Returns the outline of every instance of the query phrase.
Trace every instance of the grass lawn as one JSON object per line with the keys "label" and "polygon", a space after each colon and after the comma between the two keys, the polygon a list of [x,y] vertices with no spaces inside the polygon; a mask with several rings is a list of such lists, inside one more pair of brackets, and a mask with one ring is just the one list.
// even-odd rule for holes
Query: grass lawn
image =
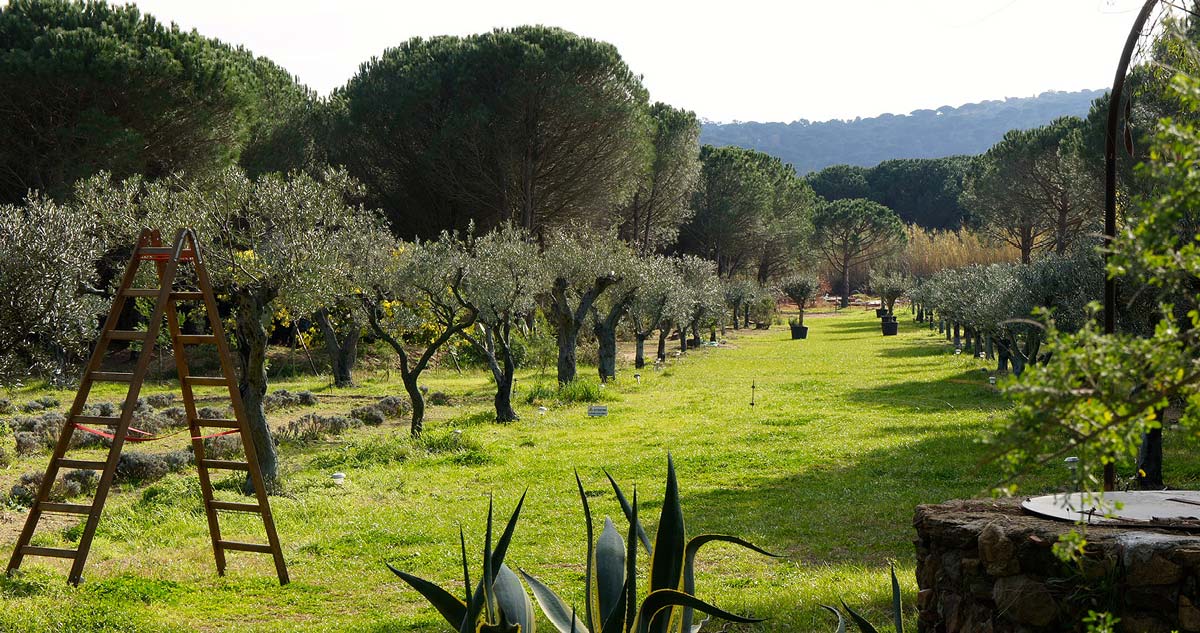
{"label": "grass lawn", "polygon": [[[949,344],[902,316],[901,336],[883,338],[872,312],[853,311],[835,316],[812,316],[808,341],[790,341],[786,326],[759,332],[730,332],[727,346],[698,350],[668,362],[665,371],[643,370],[640,386],[626,367],[606,390],[610,416],[587,419],[586,404],[563,405],[541,414],[523,398],[539,377],[523,373],[517,385],[520,421],[506,426],[488,422],[489,384],[483,372],[430,374],[425,383],[452,396],[457,407],[433,407],[425,442],[408,440],[406,420],[354,431],[335,441],[305,447],[281,446],[287,492],[271,500],[293,583],[280,588],[267,555],[232,552],[227,577],[216,577],[195,475],[172,475],[145,488],[116,490],[108,504],[79,590],[65,586],[65,562],[28,557],[17,577],[0,581],[0,630],[278,630],[443,631],[445,625],[434,610],[383,566],[385,561],[449,587],[461,586],[458,527],[465,527],[473,577],[477,577],[489,494],[502,522],[525,489],[530,493],[507,560],[546,581],[569,601],[582,604],[585,543],[573,469],[578,468],[600,527],[604,516],[622,517],[601,468],[606,468],[629,493],[636,483],[648,532],[657,520],[669,450],[675,458],[688,534],[719,532],[739,535],[784,556],[775,560],[719,543],[701,552],[696,593],[727,610],[772,618],[761,625],[724,630],[833,631],[833,624],[819,603],[862,605],[876,622],[890,621],[887,564],[895,560],[911,618],[915,594],[912,517],[915,504],[983,494],[1000,476],[979,439],[1002,424],[1006,403],[988,384],[983,361],[952,354]],[[324,398],[318,410],[347,410],[357,395],[403,394],[399,383],[374,374],[361,377],[362,386]],[[19,509],[0,509],[0,555],[7,557],[25,514]],[[255,518],[227,514],[223,523],[231,538],[261,542]],[[0,476],[5,492],[22,472],[44,469],[44,455],[23,458]],[[39,544],[67,546],[78,530],[66,525],[40,533]],[[272,387],[325,389],[319,379],[276,384]],[[1048,477],[1026,483],[1025,491],[1053,484]],[[346,484],[333,485],[330,473],[346,472]],[[236,480],[222,484],[231,497]],[[1175,478],[1196,479],[1186,469]],[[26,391],[19,402],[42,394]]]}

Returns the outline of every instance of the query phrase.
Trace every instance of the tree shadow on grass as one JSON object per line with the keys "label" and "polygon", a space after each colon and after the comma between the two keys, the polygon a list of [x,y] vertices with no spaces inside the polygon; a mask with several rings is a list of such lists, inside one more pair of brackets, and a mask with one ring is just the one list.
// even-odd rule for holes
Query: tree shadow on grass
{"label": "tree shadow on grass", "polygon": [[956,375],[937,380],[920,380],[886,384],[852,390],[847,397],[849,401],[864,407],[877,408],[890,411],[902,411],[911,413],[941,410],[999,411],[1008,407],[1007,403],[995,388],[990,385],[984,372],[976,369],[964,371]]}
{"label": "tree shadow on grass", "polygon": [[953,355],[953,348],[937,344],[937,341],[915,340],[904,340],[904,345],[890,347],[880,350],[880,355],[887,358],[918,358],[938,356],[948,356]]}
{"label": "tree shadow on grass", "polygon": [[1000,479],[999,466],[985,460],[987,448],[977,443],[977,434],[959,431],[858,454],[832,455],[827,463],[808,464],[797,472],[770,473],[740,488],[721,488],[699,493],[687,492],[689,464],[687,459],[677,459],[684,513],[693,529],[689,533],[711,532],[740,535],[787,558],[808,563],[882,565],[894,558],[911,565],[913,558],[911,523],[915,505],[981,495]]}
{"label": "tree shadow on grass", "polygon": [[847,320],[837,319],[826,322],[822,322],[822,330],[839,334],[852,333],[857,333],[880,330],[880,324],[876,321]]}

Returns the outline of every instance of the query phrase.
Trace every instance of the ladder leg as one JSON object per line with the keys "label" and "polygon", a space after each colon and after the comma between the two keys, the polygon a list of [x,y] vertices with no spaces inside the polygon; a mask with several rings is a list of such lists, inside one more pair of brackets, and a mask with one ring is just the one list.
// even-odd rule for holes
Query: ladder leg
{"label": "ladder leg", "polygon": [[[69,576],[67,581],[75,586],[82,581],[82,573],[108,493],[112,485],[120,454],[149,364],[163,319],[179,261],[172,259],[160,273],[160,291],[147,327],[146,337],[130,381],[130,386],[123,406],[106,465],[98,483],[91,512],[86,519]],[[153,231],[155,245],[161,244],[157,231]],[[134,258],[139,260],[139,253],[135,248]]]}
{"label": "ladder leg", "polygon": [[[289,583],[289,577],[271,510],[267,493],[248,420],[238,387],[235,374],[211,284],[203,260],[196,256],[195,267],[197,282],[203,296],[210,327],[215,336],[222,372],[227,381],[232,407],[239,426],[247,463],[247,469],[261,513],[264,527],[281,586]],[[198,247],[192,234],[193,250],[198,253]]]}
{"label": "ladder leg", "polygon": [[192,439],[193,454],[195,459],[218,575],[224,575],[226,567],[225,550],[218,544],[222,541],[219,520],[216,510],[212,506],[214,495],[208,470],[203,464],[206,457],[204,441],[198,438],[204,435],[196,421],[198,417],[191,385],[185,378],[190,374],[185,348],[174,302],[169,302],[166,309],[167,321],[172,339],[176,366],[189,429]]}
{"label": "ladder leg", "polygon": [[[19,568],[24,558],[24,548],[29,546],[42,514],[42,503],[47,502],[59,471],[59,461],[66,455],[74,429],[74,419],[81,414],[89,396],[92,385],[92,374],[100,369],[110,340],[108,333],[116,329],[126,301],[125,290],[133,285],[139,265],[136,255],[128,263],[105,321],[101,335],[84,370],[80,384],[57,441],[49,464],[11,556],[6,572],[10,574]],[[152,244],[155,237],[154,232],[144,229],[140,233],[135,250]]]}

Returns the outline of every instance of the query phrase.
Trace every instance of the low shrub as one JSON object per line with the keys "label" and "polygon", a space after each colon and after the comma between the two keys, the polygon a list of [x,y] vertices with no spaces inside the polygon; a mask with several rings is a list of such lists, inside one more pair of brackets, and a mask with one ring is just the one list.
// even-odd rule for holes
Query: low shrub
{"label": "low shrub", "polygon": [[526,404],[535,404],[556,399],[558,391],[554,386],[547,382],[537,382],[531,388],[525,398]]}
{"label": "low shrub", "polygon": [[99,474],[93,470],[69,470],[62,478],[62,484],[65,497],[74,497],[84,495],[90,495],[95,492],[99,478]]}
{"label": "low shrub", "polygon": [[428,399],[428,404],[436,406],[452,406],[452,398],[447,394],[440,391],[432,392]]}
{"label": "low shrub", "polygon": [[230,434],[207,438],[203,441],[206,457],[212,459],[223,459],[240,458],[245,456],[245,452],[241,438],[238,434]]}
{"label": "low shrub", "polygon": [[411,411],[411,405],[409,401],[406,397],[392,396],[387,396],[382,398],[373,405],[376,408],[387,418],[399,418]]}
{"label": "low shrub", "polygon": [[560,403],[591,403],[600,402],[608,399],[602,387],[599,382],[588,379],[578,378],[562,385],[558,388],[557,398]]}
{"label": "low shrub", "polygon": [[35,401],[24,403],[20,408],[21,412],[26,413],[35,413],[41,411],[45,408],[39,403]]}
{"label": "low shrub", "polygon": [[160,415],[170,420],[171,426],[181,426],[186,425],[187,421],[186,411],[183,407],[177,406],[171,406],[159,412]]}
{"label": "low shrub", "polygon": [[11,400],[4,398],[0,398],[0,415],[7,415],[12,413],[16,410]]}
{"label": "low shrub", "polygon": [[350,411],[350,416],[368,426],[378,426],[383,424],[385,420],[384,415],[379,409],[374,406],[356,407]]}
{"label": "low shrub", "polygon": [[314,413],[310,413],[286,425],[275,434],[276,442],[281,443],[293,443],[302,444],[320,441],[326,437],[340,435],[348,429],[361,426],[361,421],[345,416],[324,416]]}
{"label": "low shrub", "polygon": [[171,406],[175,400],[175,393],[162,393],[160,394],[156,394],[145,397],[145,403],[152,407],[159,409],[165,408]]}
{"label": "low shrub", "polygon": [[198,417],[205,419],[224,419],[231,414],[231,409],[227,407],[226,408],[208,407],[201,407],[197,412]]}
{"label": "low shrub", "polygon": [[[90,495],[95,491],[99,477],[95,471],[89,470],[72,470],[67,472],[59,479],[51,489],[49,496],[51,501],[59,501],[84,495]],[[9,496],[10,502],[27,506],[32,505],[45,476],[42,471],[24,473],[19,478],[17,483],[11,488]]]}
{"label": "low shrub", "polygon": [[263,406],[266,411],[271,411],[302,406],[315,406],[318,402],[317,397],[309,391],[302,391],[294,393],[284,389],[280,389],[265,396],[263,400]]}
{"label": "low shrub", "polygon": [[193,463],[193,457],[191,452],[186,450],[179,450],[168,453],[158,454],[135,452],[126,452],[121,455],[117,465],[115,481],[123,483],[147,483],[156,481],[171,473],[181,471]]}

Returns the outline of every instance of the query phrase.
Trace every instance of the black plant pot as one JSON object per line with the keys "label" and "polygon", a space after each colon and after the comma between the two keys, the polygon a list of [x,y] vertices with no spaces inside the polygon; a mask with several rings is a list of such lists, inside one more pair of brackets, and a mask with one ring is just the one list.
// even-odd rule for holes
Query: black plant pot
{"label": "black plant pot", "polygon": [[894,336],[898,334],[898,323],[893,316],[891,321],[884,320],[881,324],[883,336]]}
{"label": "black plant pot", "polygon": [[880,308],[875,310],[877,318],[881,318],[887,315],[888,314],[888,310],[884,308]]}
{"label": "black plant pot", "polygon": [[892,314],[888,314],[882,317],[882,322],[897,323],[897,317]]}
{"label": "black plant pot", "polygon": [[808,327],[801,325],[790,325],[791,333],[791,337],[793,340],[800,339],[806,339],[807,337]]}

